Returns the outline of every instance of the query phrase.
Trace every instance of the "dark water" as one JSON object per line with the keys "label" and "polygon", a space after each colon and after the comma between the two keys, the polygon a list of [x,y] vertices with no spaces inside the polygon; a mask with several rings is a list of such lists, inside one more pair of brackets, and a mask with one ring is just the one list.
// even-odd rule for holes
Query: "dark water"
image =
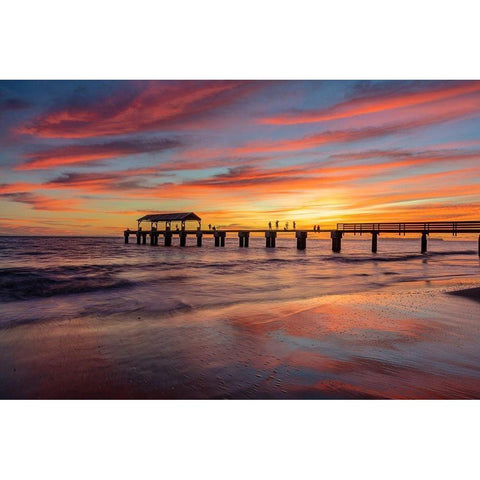
{"label": "dark water", "polygon": [[192,237],[187,248],[124,244],[122,238],[0,237],[0,398],[480,398],[480,301],[442,293],[447,290],[480,286],[480,266],[476,241],[429,239],[429,254],[421,255],[419,238],[379,238],[379,253],[371,254],[369,241],[351,237],[343,239],[342,254],[332,254],[330,239],[309,236],[306,251],[298,251],[292,234],[277,239],[277,249],[266,249],[263,238],[251,238],[251,248],[239,249],[237,238],[227,238],[226,248],[214,248],[212,238],[204,238],[204,247],[197,248]]}

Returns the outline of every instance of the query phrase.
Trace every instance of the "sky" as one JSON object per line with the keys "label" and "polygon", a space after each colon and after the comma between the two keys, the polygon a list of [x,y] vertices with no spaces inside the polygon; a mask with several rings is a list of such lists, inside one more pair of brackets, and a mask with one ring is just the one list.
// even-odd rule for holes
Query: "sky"
{"label": "sky", "polygon": [[298,227],[333,226],[338,222],[466,220],[480,220],[480,81],[0,81],[0,235],[120,235],[125,227],[136,228],[136,218],[154,212],[196,212],[204,223],[221,227],[265,228],[269,221],[296,222]]}

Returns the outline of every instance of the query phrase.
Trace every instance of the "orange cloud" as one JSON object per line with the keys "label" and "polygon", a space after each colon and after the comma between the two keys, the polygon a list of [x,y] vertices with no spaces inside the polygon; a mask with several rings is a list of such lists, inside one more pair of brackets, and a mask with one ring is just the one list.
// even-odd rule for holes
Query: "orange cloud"
{"label": "orange cloud", "polygon": [[22,182],[14,182],[16,183],[4,184],[0,184],[0,195],[5,194],[34,191],[41,188],[41,184],[36,183]]}
{"label": "orange cloud", "polygon": [[71,198],[64,198],[58,199],[43,195],[33,194],[29,192],[19,192],[15,193],[5,193],[0,195],[0,197],[12,201],[27,204],[36,210],[57,211],[87,211],[76,208],[81,202],[79,200]]}

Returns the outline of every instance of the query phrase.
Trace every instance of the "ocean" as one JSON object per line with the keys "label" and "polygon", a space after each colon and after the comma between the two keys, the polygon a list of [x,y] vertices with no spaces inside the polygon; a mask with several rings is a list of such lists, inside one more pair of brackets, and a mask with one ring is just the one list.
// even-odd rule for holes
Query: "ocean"
{"label": "ocean", "polygon": [[[480,264],[476,240],[429,238],[429,253],[420,255],[420,238],[379,238],[377,255],[370,252],[370,237],[344,237],[340,255],[331,253],[331,240],[324,234],[310,234],[305,251],[298,251],[292,234],[280,234],[275,249],[265,249],[265,238],[250,238],[250,248],[238,248],[237,237],[227,238],[225,247],[214,247],[212,238],[204,237],[204,247],[196,248],[194,236],[188,237],[186,248],[125,244],[122,238],[64,237],[0,237],[0,398],[480,398],[480,306],[475,289],[480,285]],[[469,295],[450,295],[448,291],[469,290]]]}

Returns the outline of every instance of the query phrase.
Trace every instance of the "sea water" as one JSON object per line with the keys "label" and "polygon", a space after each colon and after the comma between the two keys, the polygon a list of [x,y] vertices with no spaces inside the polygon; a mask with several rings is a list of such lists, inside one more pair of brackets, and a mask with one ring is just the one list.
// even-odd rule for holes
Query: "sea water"
{"label": "sea water", "polygon": [[264,238],[250,238],[250,248],[238,248],[238,238],[226,238],[226,247],[213,247],[213,239],[204,236],[204,247],[196,247],[194,236],[188,238],[186,248],[128,244],[124,244],[122,238],[72,237],[0,237],[0,299],[3,308],[0,324],[30,321],[39,322],[54,318],[88,315],[94,313],[105,315],[133,312],[143,309],[163,313],[255,303],[306,299],[320,296],[374,290],[380,287],[400,285],[410,282],[430,282],[443,279],[465,279],[478,277],[480,264],[475,241],[429,239],[429,251],[425,256],[420,253],[420,238],[379,238],[378,254],[371,253],[368,238],[348,236],[343,239],[341,254],[332,253],[330,240],[325,238],[308,238],[306,251],[298,251],[292,235],[278,237],[276,248],[266,249]]}

